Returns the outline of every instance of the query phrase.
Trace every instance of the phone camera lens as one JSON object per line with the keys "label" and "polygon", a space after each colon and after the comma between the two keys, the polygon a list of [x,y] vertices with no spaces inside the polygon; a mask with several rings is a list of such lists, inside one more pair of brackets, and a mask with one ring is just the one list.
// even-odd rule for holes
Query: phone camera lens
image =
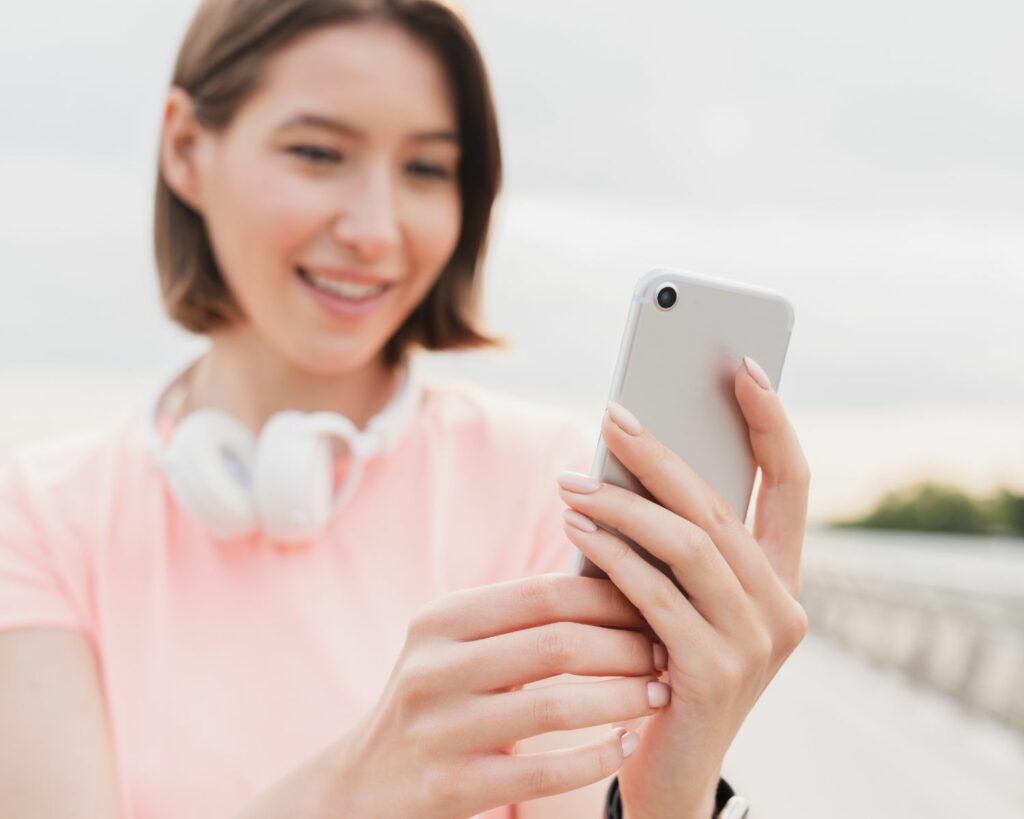
{"label": "phone camera lens", "polygon": [[674,287],[670,285],[664,285],[659,290],[656,299],[659,306],[663,309],[669,309],[674,306],[677,300],[677,293]]}

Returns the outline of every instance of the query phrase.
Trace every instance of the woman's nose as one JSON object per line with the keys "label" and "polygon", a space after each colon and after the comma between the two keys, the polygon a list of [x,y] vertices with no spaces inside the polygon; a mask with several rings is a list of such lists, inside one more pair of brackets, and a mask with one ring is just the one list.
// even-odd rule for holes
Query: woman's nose
{"label": "woman's nose", "polygon": [[365,260],[370,262],[382,260],[398,245],[401,236],[394,187],[388,173],[380,172],[369,175],[359,189],[352,191],[352,196],[336,222],[335,233],[338,240]]}

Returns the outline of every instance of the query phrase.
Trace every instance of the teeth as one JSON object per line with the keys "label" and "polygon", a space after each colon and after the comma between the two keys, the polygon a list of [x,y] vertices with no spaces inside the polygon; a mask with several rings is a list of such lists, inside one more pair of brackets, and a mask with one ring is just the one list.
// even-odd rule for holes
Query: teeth
{"label": "teeth", "polygon": [[303,270],[307,279],[318,288],[332,295],[353,300],[365,300],[374,297],[385,291],[386,286],[373,286],[345,283],[336,280],[317,277]]}

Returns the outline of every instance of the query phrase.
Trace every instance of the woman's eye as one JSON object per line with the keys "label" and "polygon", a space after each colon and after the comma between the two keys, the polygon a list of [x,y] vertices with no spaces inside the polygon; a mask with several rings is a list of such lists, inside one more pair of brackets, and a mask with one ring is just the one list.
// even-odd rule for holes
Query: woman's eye
{"label": "woman's eye", "polygon": [[337,152],[332,150],[310,145],[297,145],[289,148],[288,152],[307,159],[314,164],[327,164],[334,163],[340,160],[342,156]]}
{"label": "woman's eye", "polygon": [[414,175],[432,179],[450,179],[453,175],[445,166],[436,164],[423,162],[413,162],[407,167]]}

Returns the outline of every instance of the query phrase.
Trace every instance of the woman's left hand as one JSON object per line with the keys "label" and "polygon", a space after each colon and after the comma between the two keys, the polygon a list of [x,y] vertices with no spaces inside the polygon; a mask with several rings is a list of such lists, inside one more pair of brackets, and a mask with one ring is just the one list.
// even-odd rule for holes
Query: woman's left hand
{"label": "woman's left hand", "polygon": [[753,453],[762,473],[752,534],[727,503],[675,453],[642,428],[635,418],[612,407],[602,419],[602,436],[610,452],[644,485],[654,501],[608,483],[589,493],[560,489],[561,497],[574,511],[616,529],[667,564],[687,594],[622,540],[601,528],[589,534],[567,522],[575,516],[567,509],[566,533],[572,542],[629,598],[667,649],[670,702],[643,722],[639,745],[618,771],[622,801],[630,819],[709,818],[713,812],[715,790],[726,751],[761,693],[807,632],[807,616],[799,602],[801,553],[806,523],[810,468],[776,392],[761,387],[744,365],[735,376],[735,393],[748,426]]}

